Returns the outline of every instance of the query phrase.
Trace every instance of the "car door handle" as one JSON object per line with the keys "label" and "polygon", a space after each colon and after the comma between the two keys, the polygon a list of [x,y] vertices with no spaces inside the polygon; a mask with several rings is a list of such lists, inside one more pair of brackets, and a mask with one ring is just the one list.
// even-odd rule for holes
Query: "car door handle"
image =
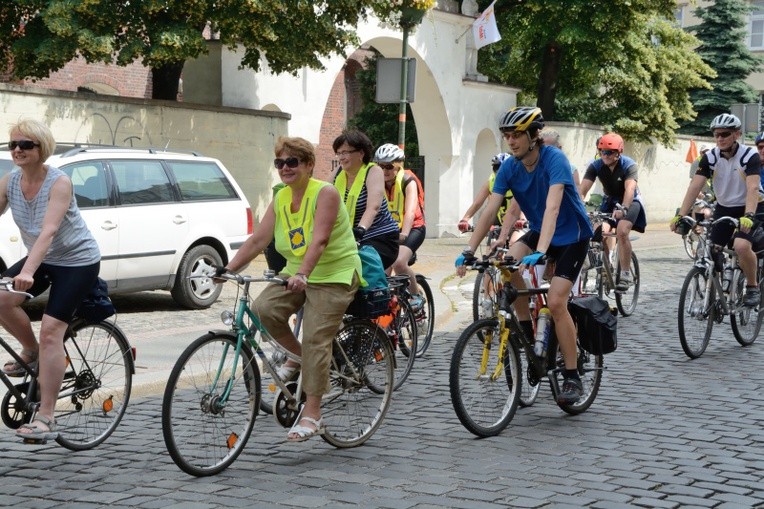
{"label": "car door handle", "polygon": [[116,224],[111,221],[107,220],[102,223],[101,228],[108,231],[117,228],[117,224]]}
{"label": "car door handle", "polygon": [[187,222],[187,221],[186,217],[180,215],[176,215],[173,220],[174,223],[177,224],[183,224]]}

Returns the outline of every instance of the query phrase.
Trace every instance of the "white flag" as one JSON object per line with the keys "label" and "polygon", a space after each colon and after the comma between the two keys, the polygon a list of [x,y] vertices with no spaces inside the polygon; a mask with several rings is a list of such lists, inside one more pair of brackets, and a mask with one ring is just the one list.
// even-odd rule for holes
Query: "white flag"
{"label": "white flag", "polygon": [[479,49],[489,44],[499,41],[501,38],[497,25],[494,10],[494,5],[497,1],[494,0],[475,21],[472,26],[473,34],[476,48]]}

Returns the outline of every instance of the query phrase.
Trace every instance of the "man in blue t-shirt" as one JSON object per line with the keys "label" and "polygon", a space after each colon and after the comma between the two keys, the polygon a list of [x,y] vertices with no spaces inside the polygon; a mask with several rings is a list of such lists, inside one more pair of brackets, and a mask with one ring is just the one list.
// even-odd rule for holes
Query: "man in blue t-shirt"
{"label": "man in blue t-shirt", "polygon": [[[540,108],[517,107],[511,109],[502,117],[499,127],[511,150],[512,156],[503,162],[498,172],[488,204],[477,225],[467,247],[457,260],[457,267],[475,260],[474,253],[485,236],[506,192],[510,189],[515,197],[503,222],[502,235],[496,243],[503,243],[522,211],[528,219],[530,230],[509,248],[509,255],[529,267],[544,262],[548,257],[555,260],[555,271],[548,291],[547,300],[565,363],[564,381],[557,401],[562,404],[573,404],[582,397],[583,387],[577,369],[576,328],[567,308],[568,297],[585,259],[593,232],[582,201],[573,181],[570,163],[559,149],[544,145],[539,133],[544,126]],[[513,304],[525,334],[533,338],[533,328],[527,297],[520,297]],[[512,284],[519,288],[526,288],[520,272],[512,274]]]}

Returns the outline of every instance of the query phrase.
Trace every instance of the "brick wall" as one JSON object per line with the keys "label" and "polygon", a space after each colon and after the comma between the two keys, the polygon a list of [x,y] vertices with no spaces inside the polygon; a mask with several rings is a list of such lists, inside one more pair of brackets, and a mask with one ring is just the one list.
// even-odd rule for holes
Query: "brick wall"
{"label": "brick wall", "polygon": [[98,63],[88,64],[80,57],[68,63],[60,70],[53,73],[47,78],[40,80],[10,81],[9,74],[0,74],[0,82],[8,82],[38,88],[76,92],[82,88],[109,95],[118,95],[124,97],[141,98],[150,99],[152,91],[152,79],[150,70],[139,63],[134,63],[125,67]]}

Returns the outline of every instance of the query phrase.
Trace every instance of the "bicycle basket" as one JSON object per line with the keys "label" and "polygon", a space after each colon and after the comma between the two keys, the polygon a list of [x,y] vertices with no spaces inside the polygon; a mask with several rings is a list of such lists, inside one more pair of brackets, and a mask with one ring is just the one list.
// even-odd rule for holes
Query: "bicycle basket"
{"label": "bicycle basket", "polygon": [[594,355],[603,355],[615,351],[617,347],[617,318],[614,310],[611,310],[607,302],[597,296],[585,296],[572,298],[568,304],[568,309],[577,326],[579,343],[583,349]]}
{"label": "bicycle basket", "polygon": [[347,308],[346,314],[361,318],[376,318],[389,313],[389,303],[391,298],[391,294],[389,288],[375,288],[373,289],[362,289],[357,291],[353,300]]}

